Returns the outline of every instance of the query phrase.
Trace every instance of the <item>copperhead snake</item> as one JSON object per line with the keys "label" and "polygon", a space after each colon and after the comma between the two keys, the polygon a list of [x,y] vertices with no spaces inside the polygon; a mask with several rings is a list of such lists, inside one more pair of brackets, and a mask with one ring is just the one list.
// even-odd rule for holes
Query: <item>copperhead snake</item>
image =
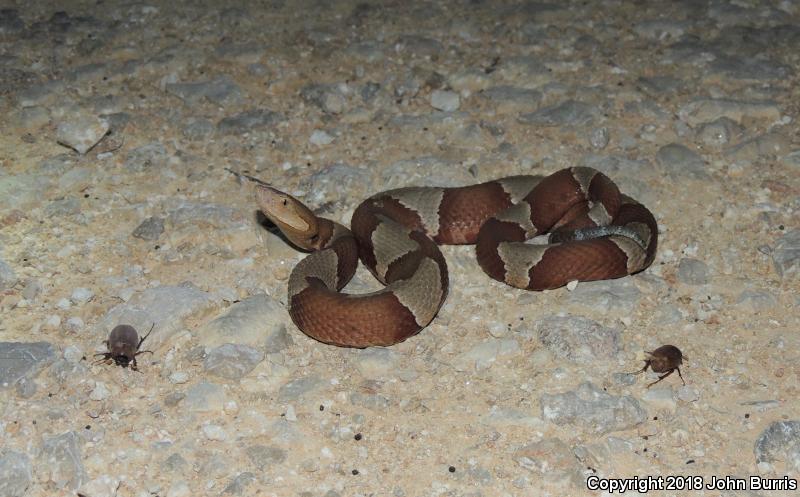
{"label": "copperhead snake", "polygon": [[[388,346],[402,341],[424,329],[435,317],[449,292],[448,268],[438,244],[475,244],[478,263],[491,278],[521,289],[538,290],[558,288],[574,280],[585,281],[617,278],[645,270],[655,258],[658,228],[655,218],[647,208],[622,193],[607,176],[591,168],[573,167],[545,176],[513,176],[459,188],[414,187],[385,191],[366,199],[354,211],[350,228],[316,215],[298,199],[246,175],[255,182],[256,201],[261,211],[280,229],[289,242],[311,253],[291,271],[288,284],[289,315],[300,330],[321,342],[346,347]],[[385,287],[371,294],[355,295],[340,293],[355,273],[359,259]],[[549,244],[532,244],[525,241],[550,232]]]}

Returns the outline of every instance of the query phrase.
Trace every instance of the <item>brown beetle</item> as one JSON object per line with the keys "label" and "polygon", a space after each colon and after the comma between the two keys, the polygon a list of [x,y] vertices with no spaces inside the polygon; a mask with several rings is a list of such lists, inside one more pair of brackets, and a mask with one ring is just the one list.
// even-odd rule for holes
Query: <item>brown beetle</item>
{"label": "brown beetle", "polygon": [[102,356],[104,357],[96,362],[106,362],[113,361],[116,365],[124,367],[130,366],[132,370],[138,371],[138,366],[136,360],[136,356],[145,353],[153,353],[149,350],[141,351],[139,350],[143,342],[150,334],[154,328],[155,322],[146,335],[140,339],[137,332],[133,326],[125,324],[116,326],[111,332],[105,343],[109,352],[95,354],[95,356]]}
{"label": "brown beetle", "polygon": [[646,352],[649,356],[645,361],[645,366],[640,370],[632,374],[639,374],[645,372],[649,368],[656,373],[665,373],[655,381],[647,385],[648,388],[664,379],[677,370],[678,373],[684,385],[686,385],[679,368],[683,361],[683,354],[678,348],[672,345],[663,345],[651,352]]}

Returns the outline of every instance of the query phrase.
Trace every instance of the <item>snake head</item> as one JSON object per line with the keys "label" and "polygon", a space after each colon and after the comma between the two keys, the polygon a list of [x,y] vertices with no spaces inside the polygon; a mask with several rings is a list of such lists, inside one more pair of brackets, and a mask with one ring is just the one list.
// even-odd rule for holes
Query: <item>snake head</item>
{"label": "snake head", "polygon": [[255,190],[256,200],[260,209],[268,219],[274,223],[288,239],[292,243],[303,249],[313,250],[319,234],[319,225],[316,215],[300,201],[288,194],[264,184],[257,184]]}

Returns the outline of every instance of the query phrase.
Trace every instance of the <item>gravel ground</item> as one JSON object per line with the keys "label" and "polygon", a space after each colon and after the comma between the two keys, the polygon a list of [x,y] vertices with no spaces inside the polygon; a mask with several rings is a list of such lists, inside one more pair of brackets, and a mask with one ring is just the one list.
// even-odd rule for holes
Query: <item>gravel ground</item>
{"label": "gravel ground", "polygon": [[[800,5],[797,1],[555,2],[439,2],[271,1],[220,7],[223,2],[45,1],[7,2],[0,14],[0,493],[4,496],[337,496],[504,496],[608,494],[586,486],[619,478],[675,477],[746,478],[746,490],[665,491],[659,495],[798,495],[785,487],[800,478],[800,222],[800,83]],[[264,227],[249,193],[225,168],[247,172],[294,194],[334,220],[347,222],[360,200],[382,189],[410,185],[462,185],[514,174],[546,174],[575,164],[598,168],[653,211],[661,228],[657,261],[638,276],[537,293],[520,291],[488,279],[475,262],[473,247],[445,247],[452,280],[448,301],[430,327],[389,349],[346,350],[323,345],[303,335],[291,322],[285,308],[287,275],[302,257]],[[146,334],[137,371],[95,361],[111,329],[124,322]],[[683,350],[685,387],[676,374],[647,390],[655,374],[633,375],[649,350],[671,343]],[[362,269],[347,289],[359,293],[377,286]],[[785,490],[758,490],[748,478],[756,475]]]}

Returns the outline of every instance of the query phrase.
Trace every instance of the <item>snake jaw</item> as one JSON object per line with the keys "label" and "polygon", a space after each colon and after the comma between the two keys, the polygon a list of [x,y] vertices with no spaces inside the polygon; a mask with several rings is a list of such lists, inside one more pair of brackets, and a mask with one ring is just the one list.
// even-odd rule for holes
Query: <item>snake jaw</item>
{"label": "snake jaw", "polygon": [[257,202],[264,215],[277,226],[290,241],[299,247],[305,249],[311,249],[315,248],[313,244],[319,229],[316,215],[300,201],[288,194],[264,184],[256,184],[255,194]]}

